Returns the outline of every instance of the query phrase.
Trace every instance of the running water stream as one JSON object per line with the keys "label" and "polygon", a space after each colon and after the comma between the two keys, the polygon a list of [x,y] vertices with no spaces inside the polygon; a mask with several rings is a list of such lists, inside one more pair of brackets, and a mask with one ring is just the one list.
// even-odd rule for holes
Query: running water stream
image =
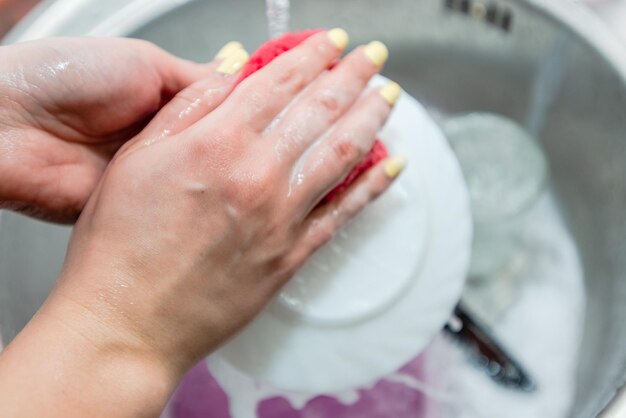
{"label": "running water stream", "polygon": [[270,39],[278,37],[289,31],[289,24],[290,16],[289,12],[290,4],[290,0],[266,0],[266,13],[268,24],[268,30]]}

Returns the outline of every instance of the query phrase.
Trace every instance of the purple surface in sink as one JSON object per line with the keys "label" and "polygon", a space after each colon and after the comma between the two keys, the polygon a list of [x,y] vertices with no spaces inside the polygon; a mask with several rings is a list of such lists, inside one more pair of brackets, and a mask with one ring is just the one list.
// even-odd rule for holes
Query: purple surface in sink
{"label": "purple surface in sink", "polygon": [[228,397],[214,377],[210,374],[205,361],[201,361],[185,375],[170,403],[171,416],[174,418],[230,418]]}
{"label": "purple surface in sink", "polygon": [[345,418],[413,418],[424,415],[426,400],[423,394],[400,383],[383,381],[377,383],[372,389],[360,390],[360,398],[356,403],[349,405],[342,404],[337,399],[330,396],[319,396],[313,399],[301,410],[294,409],[284,397],[277,397],[260,402],[257,410],[259,418],[317,418],[322,417]]}
{"label": "purple surface in sink", "polygon": [[[343,404],[336,398],[326,395],[314,397],[301,409],[295,409],[285,397],[277,396],[263,400],[257,404],[257,418],[319,418],[323,417],[344,418],[412,418],[425,415],[429,407],[429,400],[423,393],[400,382],[385,380],[380,380],[372,388],[359,390],[359,398],[355,403],[348,405]],[[230,416],[228,396],[208,370],[206,362],[202,361],[185,376],[170,403],[170,413],[172,418],[239,418]],[[400,370],[402,374],[424,380],[424,356],[419,356]]]}

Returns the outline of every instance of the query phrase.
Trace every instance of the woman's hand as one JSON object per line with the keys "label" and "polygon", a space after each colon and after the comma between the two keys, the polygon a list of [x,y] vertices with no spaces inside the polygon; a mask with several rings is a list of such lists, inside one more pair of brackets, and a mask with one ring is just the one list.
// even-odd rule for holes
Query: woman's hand
{"label": "woman's hand", "polygon": [[[191,84],[201,79],[213,84],[214,90],[213,107],[227,96],[236,78],[217,73],[216,69],[225,54],[212,64],[200,65],[174,57],[145,41],[122,39],[69,38],[39,41],[0,48],[0,179],[0,208],[8,208],[51,221],[72,222],[77,218],[111,158],[121,145],[140,131],[164,103]],[[188,107],[196,98],[192,90],[183,99]]]}
{"label": "woman's hand", "polygon": [[53,296],[88,306],[88,313],[103,320],[129,341],[133,341],[179,373],[223,342],[252,318],[320,245],[329,240],[338,228],[387,187],[392,179],[381,165],[372,170],[330,206],[315,206],[367,154],[392,107],[379,90],[365,91],[369,79],[379,70],[387,50],[379,43],[357,49],[330,71],[325,71],[339,57],[343,44],[335,45],[326,33],[320,33],[277,59],[239,85],[215,110],[172,137],[133,140],[116,156],[87,205],[75,229],[61,281]]}
{"label": "woman's hand", "polygon": [[[404,166],[403,158],[392,158],[374,167],[328,204],[318,203],[367,154],[401,90],[394,82],[376,90],[366,90],[367,81],[382,67],[387,55],[386,48],[377,42],[356,49],[329,71],[348,42],[344,31],[335,30],[314,35],[239,84],[217,107],[182,124],[178,122],[175,101],[160,111],[158,129],[149,128],[124,146],[114,158],[88,202],[74,230],[61,279],[43,308],[0,358],[0,394],[3,387],[2,376],[12,376],[3,385],[28,385],[29,373],[8,369],[19,361],[45,367],[43,404],[49,416],[157,416],[184,371],[247,324],[318,247],[331,239],[335,232],[388,187]],[[0,405],[6,416],[13,416],[15,401]],[[157,133],[165,130],[178,132],[165,138]],[[63,376],[61,385],[48,375]],[[230,58],[221,65],[230,72]]]}

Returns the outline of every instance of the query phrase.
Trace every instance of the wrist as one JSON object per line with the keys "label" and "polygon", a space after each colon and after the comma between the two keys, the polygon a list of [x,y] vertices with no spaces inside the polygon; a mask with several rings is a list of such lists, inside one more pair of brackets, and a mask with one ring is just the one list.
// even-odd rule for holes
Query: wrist
{"label": "wrist", "polygon": [[150,347],[121,327],[109,322],[108,317],[65,298],[53,294],[40,314],[43,320],[50,322],[52,327],[56,324],[67,329],[65,333],[72,341],[79,355],[91,358],[91,362],[100,364],[98,370],[102,378],[117,386],[133,399],[141,399],[142,405],[155,404],[163,406],[176,386],[181,375]]}
{"label": "wrist", "polygon": [[[0,358],[0,381],[0,394],[7,387],[23,386],[19,392],[23,400],[11,409],[11,400],[2,399],[0,410],[2,416],[41,416],[44,410],[46,416],[109,416],[124,417],[159,416],[180,377],[170,372],[164,363],[148,353],[125,341],[121,335],[115,335],[106,326],[86,315],[82,308],[64,300],[49,300],[36,316],[9,346]],[[36,406],[27,403],[34,394],[40,397]],[[42,408],[39,412],[29,408]]]}

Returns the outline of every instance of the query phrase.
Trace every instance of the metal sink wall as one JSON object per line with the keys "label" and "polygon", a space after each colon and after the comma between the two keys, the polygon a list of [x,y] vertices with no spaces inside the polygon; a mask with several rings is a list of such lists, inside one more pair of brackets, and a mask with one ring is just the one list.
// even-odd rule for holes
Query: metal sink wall
{"label": "metal sink wall", "polygon": [[[574,416],[593,416],[608,400],[623,381],[626,361],[626,59],[620,56],[619,47],[595,19],[567,1],[499,1],[500,11],[510,13],[512,23],[508,30],[489,22],[476,5],[467,14],[447,9],[445,0],[340,0],[292,1],[292,28],[341,26],[349,30],[353,45],[378,38],[389,46],[392,54],[383,74],[401,83],[406,90],[431,108],[436,115],[479,110],[503,114],[525,125],[540,138],[551,165],[552,187],[583,258],[588,298],[585,335],[578,373],[578,397],[573,409]],[[5,342],[11,339],[32,314],[51,286],[63,257],[67,230],[5,214],[0,226],[0,326]],[[150,40],[179,55],[197,60],[208,60],[224,42],[237,38],[252,50],[266,39],[264,2],[257,0],[213,1],[188,2],[126,34]]]}
{"label": "metal sink wall", "polygon": [[[626,221],[626,84],[623,77],[593,46],[583,40],[575,30],[558,25],[548,16],[520,2],[500,2],[501,8],[512,13],[512,24],[509,31],[480,18],[447,9],[444,1],[404,1],[319,0],[291,2],[293,28],[344,26],[351,35],[353,45],[378,38],[389,46],[392,55],[383,73],[400,83],[407,91],[439,113],[453,113],[480,110],[503,114],[526,125],[540,137],[550,162],[553,187],[583,258],[588,294],[587,320],[578,383],[579,390],[578,403],[573,410],[588,416],[601,393],[608,395],[623,375],[626,358]],[[208,59],[211,52],[228,40],[237,39],[252,49],[266,38],[263,1],[195,2],[176,10],[138,30],[134,35],[151,40],[178,54],[196,59]],[[558,61],[550,65],[550,58],[556,56]],[[541,76],[551,70],[557,74]]]}

